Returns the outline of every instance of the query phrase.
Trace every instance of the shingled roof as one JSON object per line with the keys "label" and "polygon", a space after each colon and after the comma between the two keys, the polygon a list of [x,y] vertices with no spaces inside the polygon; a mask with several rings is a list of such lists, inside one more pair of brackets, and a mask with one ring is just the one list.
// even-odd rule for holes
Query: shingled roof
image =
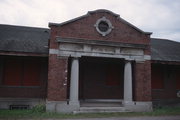
{"label": "shingled roof", "polygon": [[0,51],[4,51],[21,52],[33,53],[44,54],[48,54],[48,41],[50,33],[50,31],[49,29],[41,28],[28,27],[20,26],[4,25],[0,24]]}
{"label": "shingled roof", "polygon": [[170,41],[172,40],[163,39],[151,38],[151,58],[152,60],[165,61],[169,61],[180,62],[180,42]]}

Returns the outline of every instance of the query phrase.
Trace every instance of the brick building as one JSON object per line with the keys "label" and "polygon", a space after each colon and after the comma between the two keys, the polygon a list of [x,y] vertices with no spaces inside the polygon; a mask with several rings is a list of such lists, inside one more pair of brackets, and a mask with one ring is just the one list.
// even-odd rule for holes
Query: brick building
{"label": "brick building", "polygon": [[5,25],[0,25],[0,84],[0,108],[4,109],[20,107],[31,107],[39,103],[46,104],[47,111],[68,112],[103,111],[151,111],[153,105],[176,105],[180,103],[179,93],[180,87],[180,43],[161,39],[150,38],[151,33],[142,31],[133,25],[122,19],[119,15],[107,10],[97,10],[86,13],[87,14],[60,24],[53,23],[49,23],[50,29],[25,27]]}

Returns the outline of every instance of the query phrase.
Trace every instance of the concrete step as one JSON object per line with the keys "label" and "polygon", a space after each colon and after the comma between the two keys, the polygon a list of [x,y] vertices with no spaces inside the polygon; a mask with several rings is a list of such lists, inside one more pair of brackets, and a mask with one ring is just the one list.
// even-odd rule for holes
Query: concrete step
{"label": "concrete step", "polygon": [[126,107],[80,107],[80,109],[81,110],[72,112],[76,114],[77,113],[108,113],[123,112],[131,112],[129,111],[128,111],[124,108]]}
{"label": "concrete step", "polygon": [[80,103],[82,107],[122,107],[122,103],[120,102],[82,102]]}
{"label": "concrete step", "polygon": [[80,102],[80,103],[82,107],[122,107],[122,100],[118,99],[87,99]]}

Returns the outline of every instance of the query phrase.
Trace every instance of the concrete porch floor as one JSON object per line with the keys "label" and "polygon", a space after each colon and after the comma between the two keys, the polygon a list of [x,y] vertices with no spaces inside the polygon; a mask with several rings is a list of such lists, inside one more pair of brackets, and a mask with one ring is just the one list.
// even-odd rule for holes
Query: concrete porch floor
{"label": "concrete porch floor", "polygon": [[91,100],[86,100],[80,101],[80,107],[79,111],[74,111],[73,113],[96,113],[111,112],[129,112],[131,111],[127,111],[125,108],[124,106],[123,108],[122,100],[118,100],[104,99],[89,99]]}

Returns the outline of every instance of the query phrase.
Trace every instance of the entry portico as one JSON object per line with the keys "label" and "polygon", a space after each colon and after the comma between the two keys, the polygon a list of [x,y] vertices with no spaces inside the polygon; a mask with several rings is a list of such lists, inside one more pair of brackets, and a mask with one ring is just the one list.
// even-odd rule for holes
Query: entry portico
{"label": "entry portico", "polygon": [[[106,10],[99,10],[97,11],[87,13],[89,14],[65,23],[59,24],[50,23],[52,35],[50,39],[49,60],[56,60],[57,63],[53,62],[54,63],[49,62],[49,67],[60,70],[58,74],[51,75],[54,73],[49,72],[49,84],[59,83],[63,83],[62,88],[51,87],[53,86],[48,87],[48,96],[46,108],[50,111],[67,112],[79,111],[82,106],[81,101],[88,99],[103,99],[110,100],[115,99],[122,102],[122,105],[116,107],[122,107],[126,110],[133,111],[152,111],[151,92],[145,89],[150,86],[150,81],[149,77],[150,73],[150,58],[151,60],[149,49],[149,35],[152,33],[147,33],[142,31],[121,19],[118,15]],[[110,72],[114,73],[110,75],[117,82],[113,83],[116,87],[112,86],[108,88],[105,86],[96,84],[106,84],[107,74],[104,69],[108,70],[110,65],[112,69],[118,69]],[[93,66],[98,66],[98,75],[93,72]],[[115,95],[110,97],[107,92]],[[117,91],[111,92],[111,88]],[[88,65],[92,67],[87,68],[85,66]],[[92,86],[95,92],[92,92]],[[80,70],[84,67],[84,71]],[[81,78],[84,74],[85,78]],[[61,64],[61,67],[56,65]],[[82,60],[88,60],[85,62]],[[121,81],[121,87],[119,84]],[[53,94],[59,92],[59,94]],[[105,94],[107,95],[100,95]]]}

